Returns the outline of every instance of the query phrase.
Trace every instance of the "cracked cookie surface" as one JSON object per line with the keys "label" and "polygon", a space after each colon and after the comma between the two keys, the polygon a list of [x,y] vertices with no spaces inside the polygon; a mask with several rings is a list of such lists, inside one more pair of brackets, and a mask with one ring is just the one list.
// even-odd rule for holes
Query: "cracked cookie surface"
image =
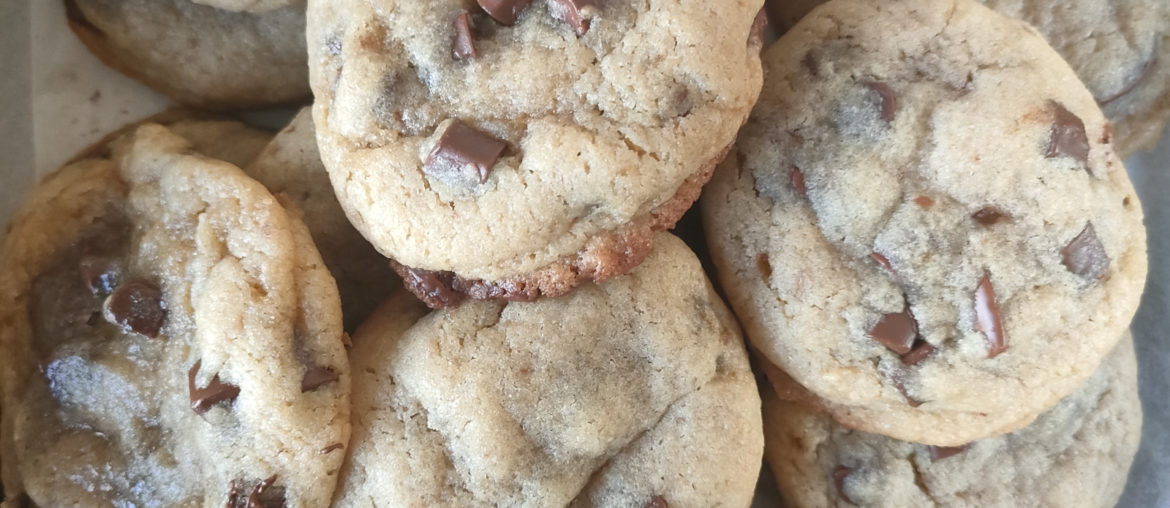
{"label": "cracked cookie surface", "polygon": [[[166,506],[328,506],[344,451],[323,449],[349,440],[349,377],[337,291],[295,209],[280,202],[235,166],[196,153],[198,147],[157,124],[147,123],[62,168],[37,186],[16,216],[0,252],[0,296],[9,304],[0,309],[0,385],[3,389],[2,453],[5,491],[13,496],[23,492],[39,506],[155,505]],[[208,149],[245,156],[253,142]],[[183,123],[176,132],[208,132],[209,124]]]}
{"label": "cracked cookie surface", "polygon": [[[1000,12],[1023,20],[1035,26],[1078,74],[1115,128],[1115,142],[1122,157],[1126,158],[1138,149],[1151,149],[1158,140],[1170,114],[1170,4],[1162,1],[1140,0],[980,0],[986,5]],[[770,0],[767,5],[773,21],[783,33],[824,0]]]}
{"label": "cracked cookie surface", "polygon": [[403,291],[379,309],[354,337],[354,436],[338,496],[337,506],[667,506],[744,506],[750,505],[763,451],[757,390],[737,326],[706,280],[697,260],[679,239],[661,232],[651,256],[632,272],[599,285],[586,284],[562,298],[526,303],[472,302],[426,315],[423,306]]}
{"label": "cracked cookie surface", "polygon": [[1141,437],[1142,416],[1137,385],[1137,369],[1132,338],[1127,334],[1087,383],[1026,427],[1006,435],[977,441],[959,448],[940,448],[900,441],[847,428],[767,392],[765,396],[766,455],[788,506],[795,508],[840,506],[889,507],[922,506],[959,507],[1073,506],[1105,508],[1114,506],[1120,497]]}
{"label": "cracked cookie surface", "polygon": [[[308,34],[315,117],[322,156],[340,200],[356,227],[385,255],[452,291],[483,299],[523,299],[562,294],[583,281],[600,281],[626,272],[647,256],[653,230],[668,229],[693,201],[742,124],[758,94],[761,78],[758,59],[761,1],[605,2],[538,0],[526,5],[515,20],[505,24],[464,1],[323,0],[310,2]],[[415,285],[411,288],[433,306],[442,306]]]}
{"label": "cracked cookie surface", "polygon": [[736,148],[704,191],[704,224],[722,285],[776,384],[786,374],[812,393],[807,398],[846,425],[911,441],[950,446],[1019,428],[1071,392],[1090,375],[1133,318],[1148,270],[1140,204],[1109,139],[1108,125],[1092,98],[1070,69],[1031,28],[970,1],[901,0],[888,2],[836,1],[820,7],[764,53],[767,84]]}
{"label": "cracked cookie surface", "polygon": [[298,0],[291,5],[263,12],[236,12],[198,4],[188,0],[65,0],[69,12],[71,29],[105,63],[181,103],[201,108],[222,110],[283,104],[303,99],[310,95],[304,35],[305,19],[305,0]]}

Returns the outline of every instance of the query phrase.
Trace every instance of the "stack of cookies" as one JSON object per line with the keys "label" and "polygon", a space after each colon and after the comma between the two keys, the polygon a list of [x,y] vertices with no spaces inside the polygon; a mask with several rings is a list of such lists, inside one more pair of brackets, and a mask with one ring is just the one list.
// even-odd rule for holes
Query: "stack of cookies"
{"label": "stack of cookies", "polygon": [[[785,35],[765,50],[764,0],[66,0],[71,27],[99,58],[184,105],[111,134],[42,182],[13,219],[0,250],[0,497],[8,506],[551,506],[694,507],[751,505],[764,457],[788,506],[1108,506],[1117,500],[1139,441],[1141,418],[1130,324],[1146,277],[1145,235],[1139,203],[1114,145],[1130,150],[1158,136],[1170,102],[1161,41],[1170,35],[1170,14],[1103,19],[1132,31],[1131,59],[1114,59],[1067,42],[1084,17],[1034,19],[1044,33],[970,0],[842,0],[769,4]],[[279,133],[240,122],[223,112],[311,100]],[[701,221],[679,239],[668,232],[701,195]],[[1044,1],[997,6],[1025,19]]]}

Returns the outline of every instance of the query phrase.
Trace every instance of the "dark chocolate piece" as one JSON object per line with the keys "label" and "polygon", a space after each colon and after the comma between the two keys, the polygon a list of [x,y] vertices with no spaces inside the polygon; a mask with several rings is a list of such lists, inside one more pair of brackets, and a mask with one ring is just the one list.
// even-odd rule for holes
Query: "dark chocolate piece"
{"label": "dark chocolate piece", "polygon": [[464,11],[457,16],[453,22],[453,26],[455,33],[455,37],[452,50],[454,58],[462,60],[473,59],[478,56],[475,44],[470,15],[468,11]]}
{"label": "dark chocolate piece", "polygon": [[1096,234],[1091,222],[1089,222],[1080,233],[1067,244],[1061,251],[1062,261],[1068,270],[1086,279],[1094,281],[1099,279],[1108,271],[1110,260],[1102,244]]}
{"label": "dark chocolate piece", "polygon": [[143,281],[136,280],[118,286],[105,301],[103,313],[107,320],[128,332],[133,332],[152,338],[157,338],[161,329],[165,323],[167,314],[166,306],[160,289],[153,285]]}
{"label": "dark chocolate piece", "polygon": [[792,166],[789,173],[789,184],[796,192],[803,196],[807,196],[807,188],[802,171],[797,166]]}
{"label": "dark chocolate piece", "polygon": [[773,272],[768,253],[762,253],[758,255],[756,260],[758,269],[761,275],[766,279],[770,278]]}
{"label": "dark chocolate piece", "polygon": [[211,380],[205,388],[196,388],[195,380],[201,365],[201,360],[197,360],[189,371],[189,395],[192,409],[198,414],[205,413],[218,403],[226,401],[233,401],[240,394],[240,387],[222,382],[217,374]]}
{"label": "dark chocolate piece", "polygon": [[833,480],[839,494],[844,500],[852,504],[856,504],[846,493],[844,489],[844,483],[846,479],[853,471],[851,468],[844,466],[837,466],[832,473]]}
{"label": "dark chocolate piece", "polygon": [[896,95],[892,89],[885,83],[877,81],[865,81],[864,85],[877,93],[880,98],[880,104],[881,118],[888,124],[892,124],[895,118],[897,109],[897,102]]}
{"label": "dark chocolate piece", "polygon": [[1008,218],[1008,216],[999,210],[991,206],[987,206],[972,214],[972,218],[977,222],[984,226],[991,226]]}
{"label": "dark chocolate piece", "polygon": [[929,356],[935,351],[934,346],[922,339],[918,339],[915,344],[908,353],[902,355],[901,360],[904,365],[911,366],[916,365]]}
{"label": "dark chocolate piece", "polygon": [[969,445],[964,445],[956,447],[941,447],[929,445],[927,447],[930,455],[933,461],[939,461],[956,455],[968,449]]}
{"label": "dark chocolate piece", "polygon": [[910,353],[918,334],[917,324],[913,316],[908,310],[904,312],[886,314],[866,333],[869,337],[879,342],[889,349],[901,355]]}
{"label": "dark chocolate piece", "polygon": [[936,203],[933,199],[928,196],[923,195],[919,195],[913,200],[916,204],[923,208],[930,208]]}
{"label": "dark chocolate piece", "polygon": [[988,358],[993,358],[1008,349],[1001,313],[991,281],[989,273],[984,273],[977,286],[974,297],[974,304],[976,316],[975,328],[984,334],[988,342]]}
{"label": "dark chocolate piece", "polygon": [[468,125],[457,119],[450,123],[434,146],[424,164],[424,172],[438,176],[457,175],[467,166],[474,166],[480,183],[485,182],[507,144]]}
{"label": "dark chocolate piece", "polygon": [[888,259],[883,255],[875,251],[871,253],[871,258],[875,260],[879,265],[889,272],[893,273],[892,267]]}
{"label": "dark chocolate piece", "polygon": [[316,366],[308,368],[303,377],[301,387],[302,393],[312,391],[326,384],[336,382],[340,376],[327,367]]}
{"label": "dark chocolate piece", "polygon": [[660,495],[656,495],[647,502],[644,506],[644,508],[669,508],[669,505],[664,498]]}
{"label": "dark chocolate piece", "polygon": [[1087,162],[1090,148],[1084,124],[1082,120],[1059,103],[1051,100],[1049,104],[1054,113],[1050,142],[1046,157],[1051,158],[1063,156],[1071,157],[1082,163]]}
{"label": "dark chocolate piece", "polygon": [[904,396],[910,406],[915,408],[920,406],[924,403],[910,396],[908,391],[905,386],[904,383],[900,377],[895,377],[894,382],[895,386],[900,393]]}
{"label": "dark chocolate piece", "polygon": [[454,275],[449,272],[437,272],[404,267],[397,272],[403,277],[404,285],[433,309],[454,307],[463,302],[466,296],[454,290],[451,284]]}
{"label": "dark chocolate piece", "polygon": [[283,493],[283,489],[270,489],[278,476],[274,475],[256,485],[250,494],[247,500],[247,508],[283,508],[286,504]]}
{"label": "dark chocolate piece", "polygon": [[597,0],[550,0],[550,6],[554,16],[569,24],[578,36],[584,35],[589,29],[591,25],[591,19],[597,14]]}
{"label": "dark chocolate piece", "polygon": [[520,14],[531,2],[531,0],[477,0],[477,2],[484,11],[495,20],[500,23],[507,26],[513,25],[518,18]]}

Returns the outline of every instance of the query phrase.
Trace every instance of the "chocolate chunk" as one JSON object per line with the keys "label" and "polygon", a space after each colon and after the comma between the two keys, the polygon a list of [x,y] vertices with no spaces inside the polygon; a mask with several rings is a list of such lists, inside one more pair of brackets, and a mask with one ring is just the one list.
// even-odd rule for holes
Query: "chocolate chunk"
{"label": "chocolate chunk", "polygon": [[660,495],[656,495],[647,502],[644,506],[644,508],[669,508],[669,506],[665,499]]}
{"label": "chocolate chunk", "polygon": [[930,455],[933,461],[937,461],[951,457],[960,453],[968,449],[969,445],[965,445],[956,447],[941,447],[929,445],[927,447]]}
{"label": "chocolate chunk", "polygon": [[117,287],[121,273],[121,268],[117,262],[107,258],[92,256],[86,256],[79,261],[79,269],[82,281],[86,288],[94,295],[106,296],[110,294]]}
{"label": "chocolate chunk", "polygon": [[1068,270],[1088,280],[1098,280],[1108,271],[1110,260],[1090,221],[1082,231],[1061,250],[1062,260]]}
{"label": "chocolate chunk", "polygon": [[520,14],[531,2],[531,0],[477,0],[477,2],[484,11],[495,20],[500,23],[507,26],[513,25],[518,18]]}
{"label": "chocolate chunk", "polygon": [[837,466],[832,473],[834,483],[840,496],[846,501],[852,504],[856,504],[848,495],[845,491],[844,487],[845,479],[854,471],[850,468],[845,466]]}
{"label": "chocolate chunk", "polygon": [[324,448],[320,452],[320,454],[327,454],[339,449],[343,449],[344,445],[340,443],[334,443]]}
{"label": "chocolate chunk", "polygon": [[303,376],[301,387],[302,393],[312,391],[326,384],[336,382],[340,376],[327,367],[316,366],[308,369]]}
{"label": "chocolate chunk", "polygon": [[773,272],[773,269],[770,263],[769,256],[767,253],[762,253],[758,255],[756,260],[758,269],[761,275],[766,279],[770,278]]}
{"label": "chocolate chunk", "polygon": [[797,166],[792,166],[789,173],[789,186],[802,196],[807,196],[807,188],[802,171]]}
{"label": "chocolate chunk", "polygon": [[766,30],[769,24],[769,20],[766,12],[764,8],[761,8],[758,12],[749,31],[749,44],[762,44]]}
{"label": "chocolate chunk", "polygon": [[923,195],[918,195],[914,200],[916,204],[923,208],[931,208],[935,203],[933,199],[927,196]]}
{"label": "chocolate chunk", "polygon": [[915,408],[920,406],[924,403],[910,396],[900,375],[894,378],[893,381],[896,388],[905,398],[910,406]]}
{"label": "chocolate chunk", "polygon": [[889,272],[893,273],[892,267],[888,259],[883,255],[877,252],[871,252],[871,258],[875,260],[879,265]]}
{"label": "chocolate chunk", "polygon": [[161,290],[155,286],[144,281],[136,280],[118,286],[105,301],[103,308],[103,315],[110,322],[118,326],[127,332],[134,332],[152,338],[157,338],[162,327],[165,324],[167,313]]}
{"label": "chocolate chunk", "polygon": [[454,307],[459,305],[465,299],[464,295],[454,290],[451,285],[452,275],[448,272],[437,272],[406,267],[398,265],[402,269],[395,269],[403,277],[404,285],[422,300],[430,307],[436,309]]}
{"label": "chocolate chunk", "polygon": [[891,350],[899,354],[906,354],[910,352],[918,334],[917,324],[913,316],[909,311],[898,313],[892,313],[886,314],[867,332],[867,336],[881,343]]}
{"label": "chocolate chunk", "polygon": [[455,178],[468,166],[474,166],[480,184],[486,182],[489,174],[507,145],[503,142],[484,133],[456,119],[450,123],[426,159],[423,170],[427,173],[442,177]]}
{"label": "chocolate chunk", "polygon": [[584,35],[589,29],[591,25],[591,20],[597,13],[597,0],[550,0],[550,9],[555,17],[564,21],[570,25],[578,36]]}
{"label": "chocolate chunk", "polygon": [[1009,217],[999,210],[991,206],[987,206],[972,214],[972,218],[983,226],[991,226],[1001,221],[1005,220]]}
{"label": "chocolate chunk", "polygon": [[989,344],[988,358],[993,358],[1008,349],[1000,310],[993,287],[991,283],[989,274],[985,273],[980,280],[975,292],[974,301],[976,320],[975,328],[984,334]]}
{"label": "chocolate chunk", "polygon": [[1059,103],[1051,100],[1049,105],[1053,112],[1053,123],[1050,142],[1046,157],[1051,158],[1063,156],[1071,157],[1082,163],[1087,162],[1090,148],[1084,124],[1082,120]]}
{"label": "chocolate chunk", "polygon": [[189,371],[189,395],[192,409],[198,414],[205,413],[218,403],[226,401],[233,401],[240,394],[240,387],[222,382],[217,374],[211,380],[205,388],[196,388],[195,381],[202,360],[198,360]]}
{"label": "chocolate chunk", "polygon": [[284,496],[283,489],[273,489],[272,486],[278,476],[274,475],[256,485],[250,494],[247,500],[247,508],[283,508],[286,504]]}
{"label": "chocolate chunk", "polygon": [[909,352],[902,355],[901,360],[904,365],[911,366],[916,365],[929,356],[935,351],[935,348],[929,343],[919,338]]}
{"label": "chocolate chunk", "polygon": [[887,84],[877,81],[866,81],[864,84],[879,95],[880,101],[881,118],[888,124],[893,122],[896,116],[897,104],[896,96],[893,90]]}
{"label": "chocolate chunk", "polygon": [[469,12],[464,11],[457,16],[453,22],[453,26],[455,33],[455,37],[452,50],[454,58],[462,60],[472,59],[478,56],[472,31],[472,26]]}

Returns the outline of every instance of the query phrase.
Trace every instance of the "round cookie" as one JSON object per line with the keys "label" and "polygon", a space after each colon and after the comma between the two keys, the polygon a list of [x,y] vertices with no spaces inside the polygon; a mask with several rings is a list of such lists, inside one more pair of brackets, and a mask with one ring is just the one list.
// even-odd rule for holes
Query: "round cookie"
{"label": "round cookie", "polygon": [[403,1],[310,0],[308,34],[315,117],[322,157],[340,202],[357,229],[381,252],[395,261],[409,288],[434,308],[456,304],[461,298],[526,300],[563,294],[584,281],[602,281],[628,271],[646,258],[654,231],[670,228],[694,200],[733,140],[757,96],[761,80],[758,58],[762,30],[761,1],[597,2],[590,0],[482,1],[494,15],[457,0]]}
{"label": "round cookie", "polygon": [[233,109],[274,105],[302,100],[309,96],[304,31],[304,1],[300,0],[289,6],[263,12],[232,12],[194,3],[190,0],[65,0],[72,30],[104,63],[143,82],[180,103],[206,109]]}
{"label": "round cookie", "polygon": [[[1157,142],[1170,116],[1170,4],[1163,1],[1139,0],[980,0],[986,5],[1000,12],[1026,21],[1036,27],[1077,73],[1095,98],[1114,127],[1114,141],[1123,159],[1140,149],[1151,149]],[[771,18],[782,33],[825,0],[769,0],[767,4]]]}
{"label": "round cookie", "polygon": [[911,506],[974,507],[1059,506],[1112,508],[1120,498],[1141,437],[1141,405],[1138,397],[1136,360],[1131,336],[1124,338],[1085,385],[1026,427],[1006,435],[976,441],[963,447],[938,448],[851,430],[766,392],[764,408],[767,458],[789,508],[844,506],[902,507]]}
{"label": "round cookie", "polygon": [[54,173],[36,188],[16,216],[0,251],[0,298],[11,303],[0,308],[0,386],[4,408],[0,440],[4,489],[11,497],[25,493],[36,506],[146,505],[155,506],[329,506],[344,453],[335,448],[349,439],[349,377],[337,290],[293,204],[284,205],[235,166],[193,153],[195,147],[158,124],[146,124]]}
{"label": "round cookie", "polygon": [[1031,28],[968,0],[898,0],[878,3],[854,0],[831,2],[820,7],[763,54],[768,81],[737,146],[703,194],[704,224],[721,283],[766,369],[786,372],[835,418],[849,426],[906,440],[949,447],[1019,428],[1077,388],[1090,375],[1129,324],[1140,298],[1147,269],[1141,206],[1108,137],[1108,125],[1093,100],[1068,67]]}
{"label": "round cookie", "polygon": [[349,223],[334,194],[328,176],[318,153],[314,126],[310,110],[306,107],[272,141],[250,165],[244,166],[247,173],[262,183],[273,193],[282,193],[290,197],[305,214],[305,221],[327,266],[337,281],[341,297],[346,329],[351,331],[401,282],[389,267],[387,262]]}
{"label": "round cookie", "polygon": [[756,384],[734,319],[715,295],[697,260],[677,238],[661,232],[647,261],[629,273],[599,285],[586,284],[562,298],[523,302],[472,302],[425,316],[423,306],[403,291],[379,308],[354,336],[354,432],[335,506],[749,506],[760,467],[763,442]]}

